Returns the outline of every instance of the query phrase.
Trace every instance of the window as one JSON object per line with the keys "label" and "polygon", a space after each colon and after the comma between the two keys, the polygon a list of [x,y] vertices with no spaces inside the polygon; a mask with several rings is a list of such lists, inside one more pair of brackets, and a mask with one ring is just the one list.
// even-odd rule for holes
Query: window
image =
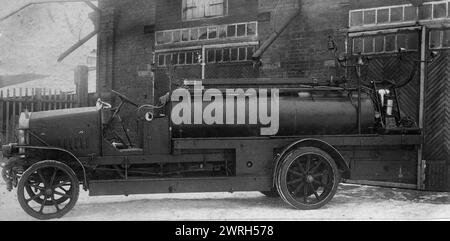
{"label": "window", "polygon": [[443,49],[450,48],[450,29],[436,29],[430,31],[429,40],[429,48],[432,49]]}
{"label": "window", "polygon": [[363,25],[363,12],[361,11],[350,12],[350,25],[353,26],[358,26]]}
{"label": "window", "polygon": [[182,0],[182,14],[183,20],[189,20],[205,18],[213,17],[217,17],[226,15],[227,4],[227,0]]}
{"label": "window", "polygon": [[223,48],[219,48],[213,49],[215,48],[207,49],[206,51],[207,57],[206,62],[209,63],[222,63],[235,62],[239,61],[240,62],[247,61],[251,60],[251,58],[255,49],[255,46],[242,46],[240,47]]}
{"label": "window", "polygon": [[182,41],[189,41],[189,30],[186,30],[186,29],[182,31]]}
{"label": "window", "polygon": [[253,23],[248,23],[247,26],[247,34],[248,36],[252,36],[256,35],[256,30],[257,26],[256,22],[251,22]]}
{"label": "window", "polygon": [[256,21],[254,22],[239,23],[220,25],[214,25],[202,27],[198,27],[179,29],[159,31],[156,32],[156,44],[159,45],[185,42],[192,41],[196,41],[213,40],[231,38],[245,38],[247,37],[252,38],[257,37],[257,31],[258,25]]}
{"label": "window", "polygon": [[376,22],[376,17],[375,19],[376,13],[376,11],[374,10],[367,10],[369,11],[364,11],[364,24],[375,24]]}
{"label": "window", "polygon": [[366,53],[370,53],[374,52],[374,38],[372,37],[373,36],[363,37],[364,51],[362,52]]}
{"label": "window", "polygon": [[425,20],[432,19],[432,5],[430,4],[422,4],[424,5],[420,5],[419,10],[419,19],[421,20]]}
{"label": "window", "polygon": [[201,27],[203,28],[199,28],[199,40],[207,39],[207,28],[205,27]]}
{"label": "window", "polygon": [[392,52],[396,50],[396,36],[392,34],[390,35],[386,35],[385,38],[385,51],[388,52]]}
{"label": "window", "polygon": [[173,40],[174,44],[176,42],[180,42],[181,40],[181,32],[179,31],[174,31],[173,34]]}
{"label": "window", "polygon": [[375,39],[375,51],[376,53],[380,53],[384,51],[384,36],[382,35],[378,36],[376,36]]}
{"label": "window", "polygon": [[197,58],[200,56],[200,50],[195,50],[193,51],[185,51],[166,53],[159,53],[158,56],[158,67],[163,67],[171,65],[185,65],[198,64]]}
{"label": "window", "polygon": [[413,23],[418,20],[423,21],[448,19],[450,16],[450,12],[449,8],[450,2],[449,0],[441,0],[439,1],[425,2],[417,7],[410,4],[386,6],[376,8],[358,9],[350,10],[349,14],[350,20],[349,18],[350,27],[367,26],[391,24],[409,23]]}
{"label": "window", "polygon": [[379,9],[377,12],[377,23],[388,23],[389,21],[389,9]]}
{"label": "window", "polygon": [[227,35],[228,37],[232,37],[236,36],[236,25],[229,25],[227,28]]}
{"label": "window", "polygon": [[362,53],[363,49],[363,42],[362,38],[355,38],[353,42],[353,53],[357,54]]}
{"label": "window", "polygon": [[209,27],[208,30],[208,39],[213,39],[217,38],[217,27]]}
{"label": "window", "polygon": [[225,25],[223,26],[219,26],[218,30],[219,34],[219,38],[226,38],[227,36],[227,26]]}
{"label": "window", "polygon": [[396,52],[399,48],[403,48],[409,51],[417,51],[419,47],[419,36],[418,32],[414,31],[403,31],[398,33],[380,34],[375,34],[358,37],[353,37],[353,54],[364,54],[385,53]]}
{"label": "window", "polygon": [[433,7],[433,19],[444,18],[448,17],[447,16],[447,5],[444,1],[444,3],[436,4]]}
{"label": "window", "polygon": [[390,18],[390,22],[401,22],[403,19],[403,7],[394,7],[396,8],[391,8]]}
{"label": "window", "polygon": [[443,33],[443,40],[442,47],[447,48],[449,48],[450,46],[450,30],[448,29],[446,30],[444,30]]}
{"label": "window", "polygon": [[417,8],[413,6],[406,6],[404,9],[404,21],[406,22],[411,21],[415,21],[417,18]]}
{"label": "window", "polygon": [[198,40],[199,37],[198,30],[197,28],[193,28],[192,30],[191,28],[190,35],[190,40],[193,41]]}
{"label": "window", "polygon": [[237,36],[240,37],[241,37],[246,35],[246,25],[244,24],[238,24],[237,27]]}
{"label": "window", "polygon": [[435,49],[440,47],[440,33],[442,33],[438,30],[432,30],[434,31],[430,31],[430,37],[429,41],[430,43],[430,47],[431,49]]}

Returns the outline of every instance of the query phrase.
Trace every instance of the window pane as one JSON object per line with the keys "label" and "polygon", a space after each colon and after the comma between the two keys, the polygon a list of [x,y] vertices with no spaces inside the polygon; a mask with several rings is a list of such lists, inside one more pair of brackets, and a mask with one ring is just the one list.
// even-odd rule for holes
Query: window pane
{"label": "window pane", "polygon": [[439,48],[440,46],[440,32],[442,31],[438,30],[434,30],[430,32],[430,48]]}
{"label": "window pane", "polygon": [[358,54],[362,52],[363,44],[362,38],[356,38],[354,39],[353,52],[354,54]]}
{"label": "window pane", "polygon": [[172,56],[172,62],[174,65],[178,64],[178,53],[173,53]]}
{"label": "window pane", "polygon": [[351,12],[350,21],[350,26],[359,26],[363,24],[363,12],[361,11],[357,11],[355,12]]}
{"label": "window pane", "polygon": [[239,48],[239,60],[241,61],[246,59],[246,48],[242,47],[243,48]]}
{"label": "window pane", "polygon": [[196,28],[192,29],[190,31],[190,39],[193,40],[198,40],[198,29]]}
{"label": "window pane", "polygon": [[375,24],[375,10],[370,10],[368,11],[364,11],[364,24]]}
{"label": "window pane", "polygon": [[407,6],[409,7],[405,7],[404,12],[405,17],[404,15],[404,21],[415,21],[417,18],[417,7],[411,6]]}
{"label": "window pane", "polygon": [[173,34],[173,42],[180,42],[181,40],[181,32],[179,31],[174,31]]}
{"label": "window pane", "polygon": [[420,20],[431,19],[432,15],[432,5],[430,4],[425,4],[427,5],[423,5],[419,6],[419,18]]}
{"label": "window pane", "polygon": [[247,24],[247,35],[250,36],[256,35],[256,23],[251,23]]}
{"label": "window pane", "polygon": [[389,9],[379,9],[377,12],[377,23],[388,23],[389,21]]}
{"label": "window pane", "polygon": [[166,31],[168,32],[164,32],[164,43],[171,43],[172,41],[172,32],[170,31]]}
{"label": "window pane", "polygon": [[158,56],[158,65],[160,66],[164,66],[164,62],[165,56],[161,54]]}
{"label": "window pane", "polygon": [[192,64],[193,62],[193,53],[191,52],[187,52],[186,55],[186,64]]}
{"label": "window pane", "polygon": [[382,35],[380,36],[376,36],[375,39],[375,52],[379,53],[384,51],[384,36]]}
{"label": "window pane", "polygon": [[182,30],[182,41],[189,41],[189,29],[184,29],[186,30]]}
{"label": "window pane", "polygon": [[172,63],[171,58],[171,54],[167,54],[166,56],[165,54],[165,61],[166,65],[171,65]]}
{"label": "window pane", "polygon": [[156,34],[156,38],[157,44],[163,44],[164,42],[164,33],[162,32],[157,32]]}
{"label": "window pane", "polygon": [[253,52],[254,54],[254,47],[247,47],[247,60],[252,60]]}
{"label": "window pane", "polygon": [[230,61],[230,49],[224,49],[223,52],[223,61],[226,62]]}
{"label": "window pane", "polygon": [[227,28],[227,37],[235,37],[236,35],[236,25],[229,25]]}
{"label": "window pane", "polygon": [[398,22],[403,21],[403,7],[394,7],[396,8],[391,8],[391,22]]}
{"label": "window pane", "polygon": [[218,33],[219,31],[219,38],[226,38],[227,36],[227,29],[226,25],[222,26],[219,26]]}
{"label": "window pane", "polygon": [[207,63],[211,63],[215,62],[215,50],[213,49],[208,49],[207,52]]}
{"label": "window pane", "polygon": [[217,49],[215,54],[216,60],[215,58],[216,62],[221,62],[222,60],[222,49]]}
{"label": "window pane", "polygon": [[217,38],[217,27],[209,27],[208,30],[208,39],[213,39]]}
{"label": "window pane", "polygon": [[364,40],[364,51],[362,52],[366,53],[370,53],[374,52],[373,37],[369,36],[370,37],[364,37],[363,42]]}
{"label": "window pane", "polygon": [[202,61],[202,57],[199,51],[195,51],[194,53],[193,51],[193,64],[201,63]]}
{"label": "window pane", "polygon": [[433,18],[445,18],[447,14],[446,3],[440,3],[438,4],[434,4],[433,11]]}
{"label": "window pane", "polygon": [[406,50],[407,46],[406,39],[407,39],[405,34],[398,34],[397,37],[397,49],[401,48],[405,48]]}
{"label": "window pane", "polygon": [[246,32],[246,24],[241,24],[237,25],[237,35],[238,37],[243,36],[245,36]]}
{"label": "window pane", "polygon": [[178,63],[182,65],[183,64],[185,64],[186,57],[186,53],[184,52],[180,53],[179,54]]}
{"label": "window pane", "polygon": [[443,40],[442,47],[450,47],[450,29],[446,29],[448,30],[444,30],[443,33]]}
{"label": "window pane", "polygon": [[396,39],[395,35],[386,35],[385,38],[385,50],[386,52],[390,52],[395,51],[396,47],[395,44],[396,46]]}
{"label": "window pane", "polygon": [[238,50],[237,48],[233,48],[231,49],[230,60],[232,61],[236,61],[238,57]]}
{"label": "window pane", "polygon": [[203,28],[199,28],[199,38],[200,40],[207,39],[207,28],[205,27],[201,27]]}
{"label": "window pane", "polygon": [[416,32],[412,33],[409,33],[407,36],[407,48],[411,50],[417,50],[419,47],[419,34]]}

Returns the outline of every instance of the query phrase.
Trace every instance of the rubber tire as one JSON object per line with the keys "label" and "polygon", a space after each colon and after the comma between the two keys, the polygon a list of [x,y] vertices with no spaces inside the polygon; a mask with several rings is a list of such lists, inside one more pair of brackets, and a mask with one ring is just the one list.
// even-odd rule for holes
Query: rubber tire
{"label": "rubber tire", "polygon": [[[283,200],[294,208],[304,210],[318,209],[322,207],[328,203],[332,199],[336,193],[340,180],[340,176],[338,168],[333,158],[326,152],[321,149],[314,147],[301,147],[294,150],[285,155],[285,157],[281,160],[281,164],[277,171],[276,178],[276,185],[278,192]],[[333,174],[333,185],[331,190],[327,197],[321,201],[315,204],[307,205],[297,201],[290,194],[287,188],[286,182],[286,178],[288,169],[293,161],[299,157],[308,153],[316,154],[323,157],[331,167]]]}
{"label": "rubber tire", "polygon": [[[79,181],[76,175],[72,169],[64,163],[56,161],[51,160],[47,160],[38,162],[29,167],[23,174],[20,179],[18,185],[17,194],[19,203],[24,211],[31,216],[37,219],[43,220],[47,220],[56,218],[60,218],[69,212],[75,205],[78,199],[79,195]],[[24,194],[25,188],[25,184],[29,176],[37,170],[46,167],[57,167],[61,170],[68,174],[72,184],[75,183],[72,187],[72,198],[69,202],[61,211],[57,213],[47,214],[41,214],[37,213],[31,208],[27,205]]]}

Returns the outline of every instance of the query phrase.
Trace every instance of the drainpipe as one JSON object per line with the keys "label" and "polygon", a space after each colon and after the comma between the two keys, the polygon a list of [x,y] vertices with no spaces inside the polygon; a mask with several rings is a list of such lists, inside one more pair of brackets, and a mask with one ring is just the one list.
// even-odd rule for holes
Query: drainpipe
{"label": "drainpipe", "polygon": [[281,25],[278,29],[274,30],[274,31],[260,46],[255,52],[252,57],[254,59],[259,59],[264,53],[273,43],[279,36],[295,18],[296,17],[300,14],[301,10],[300,6],[296,11],[289,16]]}

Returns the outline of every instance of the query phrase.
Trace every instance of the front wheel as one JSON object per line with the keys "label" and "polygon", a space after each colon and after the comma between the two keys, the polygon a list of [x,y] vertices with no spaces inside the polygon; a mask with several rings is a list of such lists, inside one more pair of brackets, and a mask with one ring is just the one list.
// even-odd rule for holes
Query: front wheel
{"label": "front wheel", "polygon": [[288,153],[281,161],[281,165],[276,174],[276,186],[279,193],[283,200],[295,208],[300,209],[317,209],[328,203],[336,193],[340,179],[339,172],[336,163],[330,155],[321,149],[313,147],[302,147]]}
{"label": "front wheel", "polygon": [[26,213],[35,218],[43,220],[56,218],[60,218],[73,208],[78,199],[79,191],[79,182],[77,176],[71,168],[65,164],[57,161],[42,161],[32,165],[22,175],[18,184],[18,200],[21,206]]}

